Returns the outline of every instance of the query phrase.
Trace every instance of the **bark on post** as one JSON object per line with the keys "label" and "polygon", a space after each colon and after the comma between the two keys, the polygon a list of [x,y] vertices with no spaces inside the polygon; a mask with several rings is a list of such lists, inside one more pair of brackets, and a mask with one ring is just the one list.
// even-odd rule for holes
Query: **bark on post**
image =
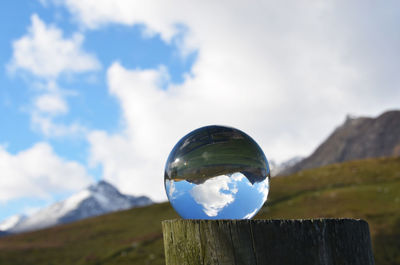
{"label": "bark on post", "polygon": [[261,265],[265,264],[272,265],[374,265],[368,223],[362,220],[344,219],[317,219],[315,220],[168,220],[162,222],[166,261],[166,265],[237,265],[241,264],[248,265]]}

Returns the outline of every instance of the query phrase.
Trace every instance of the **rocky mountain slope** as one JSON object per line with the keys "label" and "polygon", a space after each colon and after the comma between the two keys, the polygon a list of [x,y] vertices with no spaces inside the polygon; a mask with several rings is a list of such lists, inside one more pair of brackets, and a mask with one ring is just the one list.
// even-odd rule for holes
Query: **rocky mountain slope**
{"label": "rocky mountain slope", "polygon": [[327,140],[320,145],[311,155],[293,166],[281,171],[279,175],[287,175],[304,169],[320,167],[325,165],[358,159],[396,156],[400,156],[400,111],[389,111],[384,113],[376,118],[360,117],[362,118],[354,118],[348,117],[343,125],[339,127],[329,136]]}
{"label": "rocky mountain slope", "polygon": [[107,213],[151,204],[152,202],[149,198],[144,196],[138,197],[122,194],[112,185],[104,181],[101,181],[96,184],[92,185],[85,189],[75,194],[63,201],[54,204],[39,211],[32,215],[27,217],[19,215],[11,217],[0,224],[1,230],[11,233],[16,233],[30,231],[44,228],[60,224],[68,223],[90,217],[97,216]]}

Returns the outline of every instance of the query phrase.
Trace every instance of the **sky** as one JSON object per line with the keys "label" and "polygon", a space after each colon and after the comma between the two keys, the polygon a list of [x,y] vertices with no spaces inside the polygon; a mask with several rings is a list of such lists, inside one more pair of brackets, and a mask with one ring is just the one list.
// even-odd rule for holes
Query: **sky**
{"label": "sky", "polygon": [[51,0],[3,1],[0,14],[0,220],[17,213],[32,213],[37,209],[63,199],[100,179],[108,180],[126,194],[146,195],[156,201],[165,201],[163,170],[169,153],[180,138],[196,128],[214,124],[236,127],[250,135],[263,149],[267,158],[279,162],[298,155],[307,156],[338,126],[344,122],[346,116],[376,116],[387,110],[400,108],[400,82],[400,5],[398,1],[293,1],[205,1]]}

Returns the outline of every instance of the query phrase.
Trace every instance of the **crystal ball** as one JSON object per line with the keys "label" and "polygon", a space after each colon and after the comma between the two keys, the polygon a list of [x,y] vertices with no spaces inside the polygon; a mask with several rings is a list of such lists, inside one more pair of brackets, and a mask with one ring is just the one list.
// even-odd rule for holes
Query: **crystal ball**
{"label": "crystal ball", "polygon": [[171,204],[181,217],[187,219],[250,219],[258,212],[267,199],[269,189],[270,171],[267,159],[258,144],[250,136],[235,128],[213,125],[196,129],[185,136],[175,145],[168,158],[165,167],[164,178],[166,193]]}

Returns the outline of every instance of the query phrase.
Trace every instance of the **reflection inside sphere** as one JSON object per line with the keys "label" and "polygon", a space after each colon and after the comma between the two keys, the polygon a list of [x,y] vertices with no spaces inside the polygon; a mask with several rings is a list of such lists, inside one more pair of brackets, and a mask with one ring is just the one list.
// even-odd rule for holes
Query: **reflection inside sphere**
{"label": "reflection inside sphere", "polygon": [[174,208],[183,218],[192,219],[248,219],[253,217],[259,210],[267,199],[269,188],[269,170],[268,163],[263,152],[256,142],[246,134],[236,129],[222,126],[208,126],[196,130],[183,137],[176,145],[169,155],[165,169],[165,186],[168,198]]}

